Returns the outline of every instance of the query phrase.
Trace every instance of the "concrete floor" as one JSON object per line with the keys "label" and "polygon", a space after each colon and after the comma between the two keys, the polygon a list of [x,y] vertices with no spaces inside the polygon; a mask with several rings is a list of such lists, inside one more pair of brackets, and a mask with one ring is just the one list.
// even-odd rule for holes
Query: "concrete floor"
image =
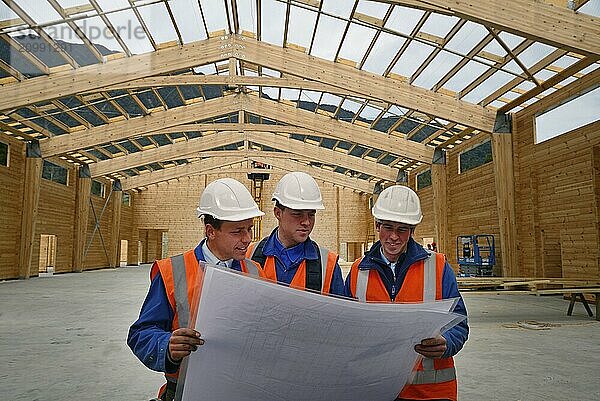
{"label": "concrete floor", "polygon": [[[148,285],[148,266],[57,275],[21,281],[0,282],[0,358],[3,368],[0,372],[0,386],[3,399],[18,401],[78,400],[82,401],[149,400],[162,381],[161,375],[146,369],[133,355],[125,343],[129,325],[136,319]],[[559,296],[499,295],[492,293],[464,293],[469,312],[471,331],[470,339],[456,359],[459,381],[459,399],[465,400],[600,400],[600,323],[587,316],[581,304],[577,304],[572,317],[565,316],[568,302]],[[543,330],[521,328],[515,323],[530,320],[551,324],[550,328]]]}

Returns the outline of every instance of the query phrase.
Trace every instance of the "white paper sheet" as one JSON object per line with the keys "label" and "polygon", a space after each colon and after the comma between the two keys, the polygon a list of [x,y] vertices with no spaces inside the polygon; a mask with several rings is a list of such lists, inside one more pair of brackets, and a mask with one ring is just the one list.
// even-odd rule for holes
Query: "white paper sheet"
{"label": "white paper sheet", "polygon": [[449,312],[455,305],[454,300],[420,304],[366,304],[344,299],[323,296],[278,285],[207,265],[201,295],[196,327],[206,342],[187,359],[182,401],[293,401],[297,400],[328,401],[393,401],[409,377],[418,356],[412,347],[424,338],[431,337],[443,327],[451,326],[462,320],[462,316]]}

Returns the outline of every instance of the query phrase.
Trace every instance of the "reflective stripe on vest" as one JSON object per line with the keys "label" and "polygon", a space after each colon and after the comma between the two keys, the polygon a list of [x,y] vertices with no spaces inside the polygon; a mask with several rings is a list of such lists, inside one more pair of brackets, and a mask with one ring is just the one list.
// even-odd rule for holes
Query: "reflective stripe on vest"
{"label": "reflective stripe on vest", "polygon": [[327,266],[329,255],[329,250],[319,245],[318,247],[319,249],[321,265],[321,290],[325,287],[325,283],[327,270]]}
{"label": "reflective stripe on vest", "polygon": [[188,290],[186,270],[183,255],[172,256],[171,259],[174,287],[174,295],[176,304],[178,319],[178,327],[187,327],[189,322],[190,312],[188,298]]}
{"label": "reflective stripe on vest", "polygon": [[423,358],[422,361],[423,370],[417,370],[411,384],[415,385],[422,384],[427,384],[447,382],[456,379],[456,372],[454,367],[436,370],[434,366],[434,360],[429,358]]}
{"label": "reflective stripe on vest", "polygon": [[249,258],[245,258],[244,260],[240,262],[242,266],[242,271],[244,271],[244,267],[248,274],[255,277],[259,277],[260,275],[259,269],[257,265],[250,259]]}
{"label": "reflective stripe on vest", "polygon": [[[436,300],[436,292],[437,284],[436,280],[437,276],[436,263],[436,254],[428,250],[428,258],[424,259],[423,296],[423,302],[430,302]],[[370,269],[359,269],[358,272],[355,295],[360,302],[366,302],[366,298]]]}

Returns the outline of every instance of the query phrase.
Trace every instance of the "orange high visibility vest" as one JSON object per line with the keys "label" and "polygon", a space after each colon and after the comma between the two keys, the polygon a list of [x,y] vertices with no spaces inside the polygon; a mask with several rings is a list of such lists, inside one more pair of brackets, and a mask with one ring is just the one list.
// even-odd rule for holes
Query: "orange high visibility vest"
{"label": "orange high visibility vest", "polygon": [[[442,399],[457,400],[457,385],[453,357],[437,359],[423,358],[419,364],[412,383],[405,385],[398,398],[419,400]],[[429,258],[414,263],[409,268],[401,288],[395,299],[395,302],[418,302],[438,300],[442,299],[442,280],[445,263],[445,254],[429,252]],[[350,288],[353,295],[363,302],[391,302],[389,295],[377,269],[360,270],[358,266],[363,258],[359,258],[353,263],[350,273]]]}
{"label": "orange high visibility vest", "polygon": [[[320,255],[321,265],[321,294],[329,294],[334,270],[338,259],[338,255],[324,247],[318,246]],[[290,287],[304,290],[306,282],[306,260],[303,260],[298,267],[294,276],[290,284]],[[262,267],[265,278],[277,282],[275,259],[272,255],[265,255],[265,263]],[[257,243],[253,243],[249,246],[246,254],[247,258],[251,258],[254,253],[254,248]]]}
{"label": "orange high visibility vest", "polygon": [[[151,281],[160,270],[160,272],[166,291],[167,297],[174,314],[171,331],[173,331],[181,327],[195,327],[195,318],[197,314],[195,298],[199,295],[199,289],[201,289],[204,271],[198,267],[200,266],[193,249],[187,251],[183,254],[160,260],[155,261],[150,271]],[[245,259],[240,262],[242,272],[258,277],[263,277],[262,270],[258,264],[249,259]],[[174,373],[165,373],[166,381],[176,383],[179,374],[179,370]],[[159,389],[159,397],[165,390],[166,384]]]}

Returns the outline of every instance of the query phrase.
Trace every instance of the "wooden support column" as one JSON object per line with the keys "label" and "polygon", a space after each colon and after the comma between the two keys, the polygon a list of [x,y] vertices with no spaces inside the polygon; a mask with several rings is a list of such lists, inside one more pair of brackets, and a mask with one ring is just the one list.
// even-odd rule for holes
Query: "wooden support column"
{"label": "wooden support column", "polygon": [[19,253],[19,278],[24,279],[28,279],[31,275],[31,265],[36,224],[38,209],[41,176],[43,161],[40,150],[39,144],[36,140],[27,144],[26,155],[25,176],[23,198],[23,210],[21,218],[21,233]]}
{"label": "wooden support column", "polygon": [[340,250],[340,244],[341,240],[340,235],[340,221],[341,217],[340,210],[340,188],[336,186],[335,188],[336,194],[336,252],[339,256]]}
{"label": "wooden support column", "polygon": [[431,173],[433,192],[433,203],[435,227],[435,232],[438,252],[449,254],[452,250],[449,240],[449,231],[447,209],[447,191],[446,168],[446,155],[444,151],[440,149],[435,149],[431,167]]}
{"label": "wooden support column", "polygon": [[110,237],[109,262],[110,267],[119,267],[120,263],[120,225],[121,219],[122,197],[122,188],[119,180],[113,181],[112,202],[112,217]]}
{"label": "wooden support column", "polygon": [[[593,170],[592,174],[594,195],[594,206],[596,226],[596,246],[589,249],[596,249],[596,278],[600,278],[600,146],[594,146],[591,151],[592,155],[592,164]],[[600,304],[600,293],[596,293],[596,316],[597,320],[600,320],[599,308]]]}
{"label": "wooden support column", "polygon": [[84,256],[86,243],[91,190],[91,177],[89,168],[86,164],[79,167],[76,188],[76,204],[74,230],[73,257],[72,272],[80,272],[83,270]]}
{"label": "wooden support column", "polygon": [[510,115],[503,114],[499,114],[495,123],[494,131],[491,136],[497,205],[500,233],[500,241],[502,260],[502,274],[504,277],[519,276],[519,270],[517,264],[517,249],[515,203],[514,172],[512,138],[512,120]]}

